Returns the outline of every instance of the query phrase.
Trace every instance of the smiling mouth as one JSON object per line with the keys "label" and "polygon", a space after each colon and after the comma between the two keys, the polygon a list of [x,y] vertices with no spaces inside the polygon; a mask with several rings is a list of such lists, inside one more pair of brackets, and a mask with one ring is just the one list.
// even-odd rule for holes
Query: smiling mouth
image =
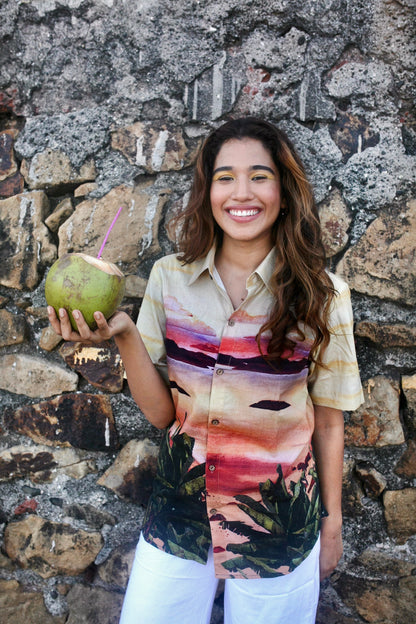
{"label": "smiling mouth", "polygon": [[231,216],[240,217],[250,216],[254,216],[260,212],[260,210],[258,209],[229,209],[228,212]]}

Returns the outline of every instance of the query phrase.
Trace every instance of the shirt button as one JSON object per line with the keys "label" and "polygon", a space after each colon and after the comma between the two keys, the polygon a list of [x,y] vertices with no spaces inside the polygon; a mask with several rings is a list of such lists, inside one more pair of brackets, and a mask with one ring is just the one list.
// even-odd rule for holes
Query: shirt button
{"label": "shirt button", "polygon": [[219,424],[219,420],[218,419],[214,419],[210,422],[214,425],[218,425]]}
{"label": "shirt button", "polygon": [[222,369],[217,369],[216,372],[217,375],[222,375],[224,372],[224,370]]}
{"label": "shirt button", "polygon": [[228,321],[228,325],[230,326],[234,326],[235,325],[235,321],[233,319],[229,319]]}
{"label": "shirt button", "polygon": [[215,471],[215,465],[209,465],[209,469],[211,472]]}

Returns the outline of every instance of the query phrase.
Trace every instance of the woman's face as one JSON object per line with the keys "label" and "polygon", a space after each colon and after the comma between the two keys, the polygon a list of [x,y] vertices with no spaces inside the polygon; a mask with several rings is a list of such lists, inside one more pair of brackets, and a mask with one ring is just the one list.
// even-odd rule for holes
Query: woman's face
{"label": "woman's face", "polygon": [[214,219],[224,234],[223,243],[236,241],[272,247],[272,229],[281,209],[281,188],[279,174],[271,156],[260,141],[249,138],[233,139],[223,144],[215,160],[210,195],[211,206]]}

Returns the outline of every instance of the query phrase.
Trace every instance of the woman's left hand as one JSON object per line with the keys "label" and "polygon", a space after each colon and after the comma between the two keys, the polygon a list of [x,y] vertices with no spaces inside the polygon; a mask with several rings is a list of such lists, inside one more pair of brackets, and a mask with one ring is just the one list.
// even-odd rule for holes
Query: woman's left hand
{"label": "woman's left hand", "polygon": [[322,522],[320,536],[320,579],[321,581],[330,575],[336,567],[343,553],[342,536],[342,530],[340,521],[334,519],[333,521],[330,516],[323,519]]}

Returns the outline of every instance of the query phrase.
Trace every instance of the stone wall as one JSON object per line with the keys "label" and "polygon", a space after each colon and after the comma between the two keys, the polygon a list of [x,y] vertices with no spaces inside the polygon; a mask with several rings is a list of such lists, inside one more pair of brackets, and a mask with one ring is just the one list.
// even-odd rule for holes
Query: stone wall
{"label": "stone wall", "polygon": [[[226,117],[257,113],[279,124],[291,136],[306,164],[320,208],[330,266],[351,285],[356,322],[356,341],[366,400],[360,410],[346,416],[344,511],[345,554],[336,572],[323,584],[318,624],[399,624],[416,620],[416,320],[414,310],[416,299],[416,130],[413,104],[415,63],[414,0],[189,0],[3,0],[0,6],[1,67],[0,90],[0,528],[0,611],[3,624],[112,624],[116,622],[155,467],[158,433],[144,419],[128,393],[118,353],[112,343],[88,347],[60,341],[47,325],[43,284],[49,267],[66,250],[96,254],[117,207],[125,206],[105,248],[104,258],[117,263],[127,276],[126,310],[135,318],[153,260],[174,250],[165,223],[187,197],[195,153],[204,136]],[[221,593],[212,620],[221,623]]]}

